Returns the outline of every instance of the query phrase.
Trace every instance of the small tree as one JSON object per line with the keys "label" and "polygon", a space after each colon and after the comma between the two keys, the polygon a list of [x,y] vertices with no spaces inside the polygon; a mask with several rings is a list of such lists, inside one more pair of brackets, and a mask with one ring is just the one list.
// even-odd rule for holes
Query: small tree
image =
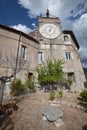
{"label": "small tree", "polygon": [[37,68],[38,76],[38,80],[41,86],[45,86],[43,85],[52,87],[53,90],[53,85],[63,80],[65,73],[64,71],[63,73],[63,66],[61,66],[65,63],[64,60],[58,60],[50,61],[52,60],[47,60],[47,62],[45,65],[43,62],[43,65],[38,67]]}
{"label": "small tree", "polygon": [[87,88],[85,88],[80,94],[81,97],[83,101],[87,102]]}
{"label": "small tree", "polygon": [[26,84],[24,84],[26,88],[28,88],[31,93],[37,92],[36,91],[35,85],[33,80],[29,79],[28,74],[27,72],[25,75],[26,76],[25,83]]}
{"label": "small tree", "polygon": [[87,81],[84,82],[84,87],[87,88]]}
{"label": "small tree", "polygon": [[22,81],[20,79],[16,79],[15,81],[15,85],[14,82],[14,81],[13,79],[10,83],[10,87],[11,91],[10,94],[13,96],[18,96],[24,94],[25,94],[25,89],[26,89],[24,85],[23,83],[22,85]]}
{"label": "small tree", "polygon": [[67,79],[65,85],[66,83],[66,87],[70,93],[71,87],[71,86],[73,82],[71,79]]}

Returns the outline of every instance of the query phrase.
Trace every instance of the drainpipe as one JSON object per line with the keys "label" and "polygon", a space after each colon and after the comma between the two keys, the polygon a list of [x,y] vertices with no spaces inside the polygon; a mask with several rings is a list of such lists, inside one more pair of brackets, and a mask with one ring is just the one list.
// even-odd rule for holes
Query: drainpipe
{"label": "drainpipe", "polygon": [[15,83],[17,70],[18,60],[19,53],[20,43],[21,35],[21,31],[20,33],[18,43],[17,52],[16,57],[16,61],[14,73],[14,85]]}
{"label": "drainpipe", "polygon": [[0,79],[0,108],[2,106],[3,94],[4,84],[5,84],[3,80],[4,79]]}

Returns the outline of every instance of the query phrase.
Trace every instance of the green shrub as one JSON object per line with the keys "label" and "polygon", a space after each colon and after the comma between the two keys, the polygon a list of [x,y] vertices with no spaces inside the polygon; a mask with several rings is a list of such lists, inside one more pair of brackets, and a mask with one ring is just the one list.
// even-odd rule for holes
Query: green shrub
{"label": "green shrub", "polygon": [[30,92],[32,93],[36,92],[35,86],[33,80],[31,83]]}
{"label": "green shrub", "polygon": [[50,95],[50,100],[54,100],[55,96],[55,92],[51,92]]}
{"label": "green shrub", "polygon": [[87,88],[87,81],[84,82],[84,87]]}
{"label": "green shrub", "polygon": [[16,79],[14,84],[14,80],[13,79],[10,83],[10,90],[11,90],[10,94],[13,96],[18,96],[25,93],[25,87],[23,83],[22,85],[22,81],[20,79]]}
{"label": "green shrub", "polygon": [[82,99],[82,100],[87,102],[87,88],[83,90],[80,94],[80,95]]}
{"label": "green shrub", "polygon": [[63,91],[62,90],[58,90],[58,97],[61,97],[61,99],[63,95]]}
{"label": "green shrub", "polygon": [[67,79],[66,82],[66,88],[70,91],[71,90],[71,86],[73,82],[71,79]]}
{"label": "green shrub", "polygon": [[32,93],[36,92],[35,86],[34,82],[28,79],[25,81],[25,87],[29,88],[29,91]]}
{"label": "green shrub", "polygon": [[[60,79],[64,79],[65,75],[65,72],[63,70],[63,64],[66,62],[62,59],[60,60],[56,60],[50,61],[52,60],[47,60],[46,64],[44,63],[40,66],[37,67],[36,70],[38,74],[38,82],[39,82],[41,86],[46,86],[47,84],[47,86],[51,85],[52,86],[56,84],[62,80]],[[53,88],[54,90],[54,87]]]}

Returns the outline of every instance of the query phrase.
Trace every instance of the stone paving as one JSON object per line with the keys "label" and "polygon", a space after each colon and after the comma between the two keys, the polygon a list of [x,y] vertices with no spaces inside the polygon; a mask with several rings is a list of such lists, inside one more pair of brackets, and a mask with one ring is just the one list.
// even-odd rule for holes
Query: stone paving
{"label": "stone paving", "polygon": [[66,101],[62,100],[64,101],[59,101],[55,100],[50,102],[52,103],[49,105],[54,106],[56,106],[65,105],[73,108],[77,108],[82,110],[85,111],[87,109],[82,106],[75,103],[73,103]]}
{"label": "stone paving", "polygon": [[[11,129],[4,127],[6,129],[0,129],[1,130],[87,130],[87,114],[84,110],[79,108],[80,107],[76,107],[77,104],[78,106],[79,100],[77,100],[78,94],[68,94],[68,97],[66,93],[62,99],[57,99],[54,101],[49,101],[49,94],[47,93],[43,93],[41,94],[35,94],[22,100],[18,103],[19,109],[18,111],[13,113],[9,118],[11,118],[13,126]],[[48,107],[53,104],[51,103],[59,105],[60,106],[54,106],[54,107],[59,109],[63,111],[64,114],[62,118],[55,123],[54,122],[50,122],[46,120],[43,120],[43,117],[41,113],[41,110],[44,110],[42,109]],[[59,122],[61,122],[61,125],[59,125]],[[72,105],[71,106],[72,102],[74,105]],[[0,128],[2,128],[1,125]],[[56,100],[56,103],[55,102]],[[70,105],[69,104],[70,102]]]}
{"label": "stone paving", "polygon": [[52,106],[48,106],[50,107],[47,107],[43,109],[42,109],[41,113],[43,114],[41,115],[44,115],[48,121],[53,122],[58,121],[56,120],[62,118],[64,114],[63,113],[61,110]]}

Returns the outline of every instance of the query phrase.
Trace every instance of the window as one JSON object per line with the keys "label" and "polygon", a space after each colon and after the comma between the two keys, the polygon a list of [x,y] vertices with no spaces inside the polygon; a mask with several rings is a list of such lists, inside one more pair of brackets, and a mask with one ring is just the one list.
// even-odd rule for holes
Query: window
{"label": "window", "polygon": [[70,52],[66,52],[66,59],[68,60],[72,59],[71,58]]}
{"label": "window", "polygon": [[27,50],[26,46],[22,45],[21,46],[21,58],[24,59],[26,58],[26,48]]}
{"label": "window", "polygon": [[42,44],[44,43],[43,39],[39,39],[39,43]]}
{"label": "window", "polygon": [[68,79],[73,80],[71,81],[75,81],[75,77],[74,72],[69,72],[71,73],[67,73]]}
{"label": "window", "polygon": [[38,52],[38,63],[41,64],[42,62],[42,52]]}
{"label": "window", "polygon": [[67,42],[69,41],[69,38],[66,34],[64,37],[64,41]]}

